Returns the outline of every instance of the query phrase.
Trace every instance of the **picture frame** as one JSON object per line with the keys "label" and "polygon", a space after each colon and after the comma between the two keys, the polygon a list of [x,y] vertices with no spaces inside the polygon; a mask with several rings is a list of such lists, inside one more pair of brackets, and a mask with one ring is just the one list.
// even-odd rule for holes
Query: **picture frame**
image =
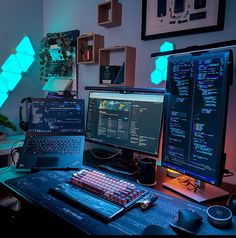
{"label": "picture frame", "polygon": [[219,31],[224,29],[224,25],[225,11],[226,0],[142,0],[142,14],[141,37],[142,40],[150,40],[154,39],[172,37],[190,34],[194,34],[215,31]]}

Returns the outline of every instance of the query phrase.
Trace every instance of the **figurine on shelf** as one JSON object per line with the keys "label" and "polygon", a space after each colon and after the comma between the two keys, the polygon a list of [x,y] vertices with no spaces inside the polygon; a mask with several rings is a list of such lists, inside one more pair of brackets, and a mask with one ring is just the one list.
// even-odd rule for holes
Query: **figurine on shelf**
{"label": "figurine on shelf", "polygon": [[82,61],[86,62],[88,61],[92,61],[93,59],[93,45],[89,45],[85,46],[82,44],[81,43],[80,54],[81,52]]}
{"label": "figurine on shelf", "polygon": [[86,54],[86,61],[92,61],[93,59],[93,46],[91,45],[87,45]]}

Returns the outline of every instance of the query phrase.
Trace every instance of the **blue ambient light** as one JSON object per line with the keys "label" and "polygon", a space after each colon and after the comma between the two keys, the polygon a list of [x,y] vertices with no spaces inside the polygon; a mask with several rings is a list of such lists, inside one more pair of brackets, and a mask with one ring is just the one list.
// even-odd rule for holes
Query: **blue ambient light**
{"label": "blue ambient light", "polygon": [[28,72],[27,71],[35,59],[35,52],[28,36],[25,36],[21,41],[16,48],[15,53],[12,53],[3,64],[1,68],[2,68],[2,70],[0,74],[0,107],[2,106],[8,97],[9,96],[9,92],[13,90],[22,78],[23,74],[23,73]]}
{"label": "blue ambient light", "polygon": [[[155,61],[155,70],[151,73],[150,77],[153,84],[157,85],[161,83],[167,79],[167,75],[168,57],[170,56],[159,56],[161,57],[157,57]],[[174,50],[174,44],[170,42],[164,42],[160,47],[160,52],[163,52],[170,51]]]}

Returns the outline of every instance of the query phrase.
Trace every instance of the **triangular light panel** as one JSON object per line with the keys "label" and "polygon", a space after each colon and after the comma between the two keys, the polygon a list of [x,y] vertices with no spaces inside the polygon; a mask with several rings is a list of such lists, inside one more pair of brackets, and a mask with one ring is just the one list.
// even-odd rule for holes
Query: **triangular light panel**
{"label": "triangular light panel", "polygon": [[30,40],[28,36],[25,36],[22,40],[18,45],[16,48],[16,52],[19,53],[31,56],[35,56],[35,52],[32,45]]}

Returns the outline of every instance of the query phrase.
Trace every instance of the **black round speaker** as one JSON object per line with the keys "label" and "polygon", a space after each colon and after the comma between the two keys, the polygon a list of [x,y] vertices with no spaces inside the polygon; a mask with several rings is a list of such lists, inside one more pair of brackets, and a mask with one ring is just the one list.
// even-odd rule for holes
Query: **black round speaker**
{"label": "black round speaker", "polygon": [[226,228],[231,226],[232,224],[232,212],[227,207],[219,205],[212,205],[214,206],[210,206],[207,210],[208,219],[209,223],[218,228]]}

